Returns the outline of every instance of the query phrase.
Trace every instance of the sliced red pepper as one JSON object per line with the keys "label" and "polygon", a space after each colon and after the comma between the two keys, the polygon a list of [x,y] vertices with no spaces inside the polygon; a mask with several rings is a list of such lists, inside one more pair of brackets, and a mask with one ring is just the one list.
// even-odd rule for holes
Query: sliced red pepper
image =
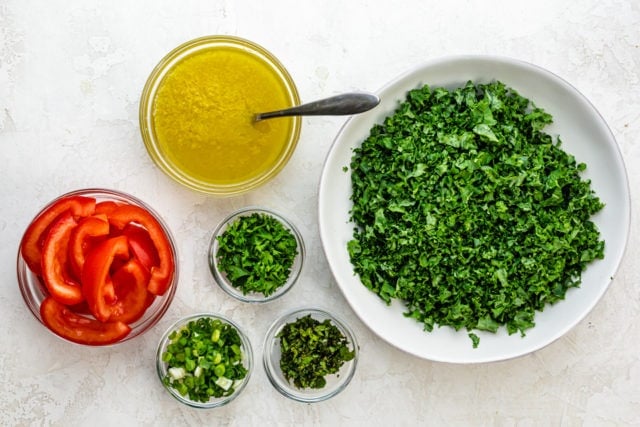
{"label": "sliced red pepper", "polygon": [[113,311],[113,304],[115,292],[110,275],[110,269],[116,257],[128,259],[129,255],[128,244],[126,236],[112,237],[102,242],[95,247],[87,254],[82,272],[82,278],[83,292],[90,310],[95,317],[100,321],[104,322],[108,321]]}
{"label": "sliced red pepper", "polygon": [[68,309],[74,313],[80,315],[92,315],[91,311],[90,311],[86,302],[84,299],[81,303],[73,305],[67,306]]}
{"label": "sliced red pepper", "polygon": [[78,343],[92,345],[104,345],[113,343],[121,340],[129,334],[131,329],[126,323],[120,322],[107,322],[105,323],[76,314],[66,306],[47,296],[40,306],[40,313],[43,321],[48,328],[58,335],[71,341]]}
{"label": "sliced red pepper", "polygon": [[121,234],[127,236],[131,252],[143,265],[149,272],[153,266],[158,266],[160,263],[158,252],[151,237],[146,229],[132,223],[128,223],[123,229]]}
{"label": "sliced red pepper", "polygon": [[69,211],[75,216],[87,216],[93,214],[96,202],[94,198],[82,196],[70,196],[62,198],[47,208],[36,217],[28,227],[24,234],[20,247],[22,255],[28,267],[36,274],[41,274],[42,243],[47,231],[55,220],[64,212]]}
{"label": "sliced red pepper", "polygon": [[114,210],[109,216],[110,223],[119,229],[123,229],[128,223],[136,223],[145,228],[154,244],[158,254],[159,260],[159,265],[153,266],[150,271],[151,275],[147,289],[155,295],[163,295],[169,287],[173,278],[175,268],[174,261],[174,254],[169,239],[161,225],[150,212],[143,208],[135,205],[123,205]]}
{"label": "sliced red pepper", "polygon": [[52,297],[62,304],[69,305],[73,305],[82,302],[84,298],[80,284],[71,278],[68,262],[68,252],[67,248],[72,231],[78,224],[72,215],[70,211],[65,211],[52,225],[44,241],[42,252],[42,275],[45,285]]}
{"label": "sliced red pepper", "polygon": [[109,223],[106,215],[101,214],[91,216],[82,218],[78,221],[78,225],[71,233],[69,244],[69,257],[71,269],[75,277],[80,281],[86,254],[91,247],[90,237],[94,237],[105,236],[109,234]]}
{"label": "sliced red pepper", "polygon": [[95,214],[107,214],[107,215],[117,208],[120,204],[114,201],[110,200],[106,200],[98,202],[97,201],[95,208]]}
{"label": "sliced red pepper", "polygon": [[110,317],[110,321],[121,321],[128,324],[136,321],[143,315],[147,308],[148,296],[147,285],[150,273],[148,269],[136,258],[132,258],[115,272],[112,277],[116,298],[112,312]]}

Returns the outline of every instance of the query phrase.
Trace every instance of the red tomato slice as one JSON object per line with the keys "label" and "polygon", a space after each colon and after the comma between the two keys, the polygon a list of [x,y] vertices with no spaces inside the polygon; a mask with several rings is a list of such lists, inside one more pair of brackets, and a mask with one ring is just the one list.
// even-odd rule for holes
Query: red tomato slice
{"label": "red tomato slice", "polygon": [[20,247],[22,256],[30,269],[37,274],[41,274],[42,243],[47,231],[53,222],[64,212],[69,211],[75,216],[86,216],[91,215],[94,211],[96,202],[94,198],[79,196],[69,196],[59,200],[47,208],[36,217],[28,227],[24,234]]}
{"label": "red tomato slice", "polygon": [[41,304],[40,311],[43,321],[48,328],[58,335],[69,340],[77,343],[93,345],[104,345],[113,343],[121,340],[129,334],[131,329],[128,325],[122,322],[108,322],[104,323],[99,321],[75,314],[66,306],[57,302],[53,298],[47,297]]}
{"label": "red tomato slice", "polygon": [[122,234],[128,237],[129,246],[132,253],[142,264],[149,272],[153,266],[158,266],[160,262],[159,255],[154,243],[146,229],[132,223],[128,223],[123,229]]}
{"label": "red tomato slice", "polygon": [[78,226],[71,233],[68,250],[69,254],[70,267],[75,277],[80,280],[85,259],[86,254],[91,247],[91,237],[105,236],[109,234],[109,225],[107,217],[103,214],[83,218],[78,222]]}
{"label": "red tomato slice", "polygon": [[109,216],[110,223],[119,229],[123,229],[127,224],[132,223],[138,224],[146,229],[157,251],[159,258],[159,265],[150,267],[151,276],[147,289],[155,295],[163,295],[169,287],[175,270],[174,259],[174,254],[170,242],[161,225],[150,212],[140,206],[134,205],[122,205],[113,211]]}
{"label": "red tomato slice", "polygon": [[109,320],[114,308],[112,304],[114,300],[115,291],[113,285],[110,275],[110,270],[115,258],[129,258],[128,244],[126,236],[118,236],[112,237],[102,242],[95,247],[87,254],[82,272],[82,280],[83,292],[90,310],[95,317],[100,321],[105,322]]}
{"label": "red tomato slice", "polygon": [[111,316],[109,321],[121,321],[128,324],[136,321],[143,315],[147,308],[148,295],[147,286],[150,274],[147,268],[136,258],[132,258],[114,273],[112,277],[116,298]]}
{"label": "red tomato slice", "polygon": [[70,237],[73,230],[78,224],[72,215],[70,211],[66,211],[62,216],[53,223],[45,239],[42,250],[42,275],[45,285],[52,297],[62,304],[69,305],[79,304],[84,298],[80,284],[71,278],[68,263],[68,246]]}

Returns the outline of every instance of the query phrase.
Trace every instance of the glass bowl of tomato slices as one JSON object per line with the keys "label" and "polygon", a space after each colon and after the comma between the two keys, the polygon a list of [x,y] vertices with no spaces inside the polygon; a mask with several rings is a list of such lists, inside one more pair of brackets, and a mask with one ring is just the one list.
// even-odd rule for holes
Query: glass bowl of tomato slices
{"label": "glass bowl of tomato slices", "polygon": [[165,313],[174,297],[178,280],[178,270],[176,246],[170,230],[160,216],[144,202],[128,194],[108,189],[82,189],[64,194],[49,203],[37,213],[25,230],[18,249],[17,262],[17,275],[19,287],[26,305],[37,319],[52,332],[65,340],[79,344],[93,346],[111,345],[132,339],[154,326]]}

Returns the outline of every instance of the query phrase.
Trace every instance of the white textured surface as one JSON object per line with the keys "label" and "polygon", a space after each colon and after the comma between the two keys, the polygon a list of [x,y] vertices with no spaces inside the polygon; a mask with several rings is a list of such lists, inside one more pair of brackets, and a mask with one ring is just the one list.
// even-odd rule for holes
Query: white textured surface
{"label": "white textured surface", "polygon": [[[543,66],[572,83],[590,99],[608,123],[618,141],[628,169],[633,204],[640,196],[640,5],[631,1],[422,1],[387,2],[362,0],[305,2],[297,1],[75,1],[57,2],[5,0],[0,4],[0,158],[2,165],[0,220],[0,315],[2,319],[0,362],[0,425],[302,425],[414,425],[420,422],[436,425],[640,425],[640,273],[633,267],[640,250],[635,217],[626,256],[609,291],[587,318],[563,338],[534,354],[501,363],[467,366],[432,363],[402,353],[374,336],[351,311],[332,279],[320,247],[317,225],[317,186],[325,155],[344,118],[305,118],[301,142],[288,167],[272,182],[254,193],[222,200],[191,192],[170,181],[150,162],[139,136],[137,120],[138,97],[149,71],[168,50],[189,39],[208,34],[232,34],[250,39],[269,49],[285,64],[296,81],[304,101],[355,89],[375,90],[400,73],[428,59],[450,54],[483,53],[511,56]],[[105,187],[126,191],[150,203],[167,220],[179,244],[181,278],[175,301],[160,324],[141,338],[109,349],[84,349],[61,342],[38,325],[21,300],[15,277],[15,257],[20,236],[30,219],[43,205],[63,192],[85,187]],[[287,400],[272,389],[259,363],[244,394],[227,406],[210,412],[181,407],[159,386],[154,367],[155,347],[163,330],[176,318],[195,311],[210,310],[229,315],[248,330],[259,359],[267,326],[283,311],[306,303],[328,307],[348,320],[361,340],[361,359],[354,381],[342,394],[322,404],[306,405]],[[213,228],[228,212],[249,204],[265,205],[288,212],[305,237],[309,253],[301,282],[280,301],[264,306],[247,306],[230,299],[212,284],[204,255]]]}

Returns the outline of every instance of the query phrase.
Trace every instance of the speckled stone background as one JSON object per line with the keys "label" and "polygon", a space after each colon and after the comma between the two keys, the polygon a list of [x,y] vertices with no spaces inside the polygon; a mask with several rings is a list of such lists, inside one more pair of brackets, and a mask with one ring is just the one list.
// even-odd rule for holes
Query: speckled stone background
{"label": "speckled stone background", "polygon": [[[3,328],[0,334],[0,425],[14,426],[305,425],[394,425],[603,426],[640,425],[640,276],[636,264],[640,248],[635,215],[626,256],[608,292],[587,318],[560,340],[533,354],[500,363],[466,366],[428,362],[403,353],[373,335],[353,313],[332,278],[322,252],[317,225],[317,187],[325,156],[344,118],[305,118],[301,142],[288,167],[271,183],[254,192],[229,199],[217,199],[179,187],[156,168],[146,153],[138,131],[138,107],[140,92],[151,69],[170,50],[188,39],[211,34],[229,34],[251,39],[273,52],[289,68],[304,101],[358,89],[375,91],[397,75],[428,60],[451,54],[498,54],[525,60],[546,68],[572,83],[597,107],[617,138],[627,167],[633,204],[640,198],[640,3],[634,1],[504,0],[311,1],[279,0],[267,2],[239,0],[177,1],[81,1],[3,0],[0,4],[0,196],[0,317]],[[160,323],[143,337],[111,348],[82,348],[62,342],[39,325],[23,304],[16,281],[15,262],[19,240],[30,219],[43,205],[64,192],[87,187],[103,187],[126,191],[148,202],[164,216],[179,245],[181,279],[174,303]],[[312,303],[330,308],[348,320],[361,340],[361,360],[354,380],[342,394],[324,403],[309,405],[286,400],[271,387],[259,363],[245,392],[230,405],[210,412],[180,406],[161,387],[154,368],[155,348],[162,332],[179,316],[206,309],[228,315],[248,329],[257,357],[261,356],[262,338],[273,318],[292,307]],[[259,307],[244,305],[231,299],[214,286],[207,269],[205,252],[214,226],[229,212],[249,204],[270,206],[288,212],[305,237],[309,253],[301,281],[283,300]]]}

